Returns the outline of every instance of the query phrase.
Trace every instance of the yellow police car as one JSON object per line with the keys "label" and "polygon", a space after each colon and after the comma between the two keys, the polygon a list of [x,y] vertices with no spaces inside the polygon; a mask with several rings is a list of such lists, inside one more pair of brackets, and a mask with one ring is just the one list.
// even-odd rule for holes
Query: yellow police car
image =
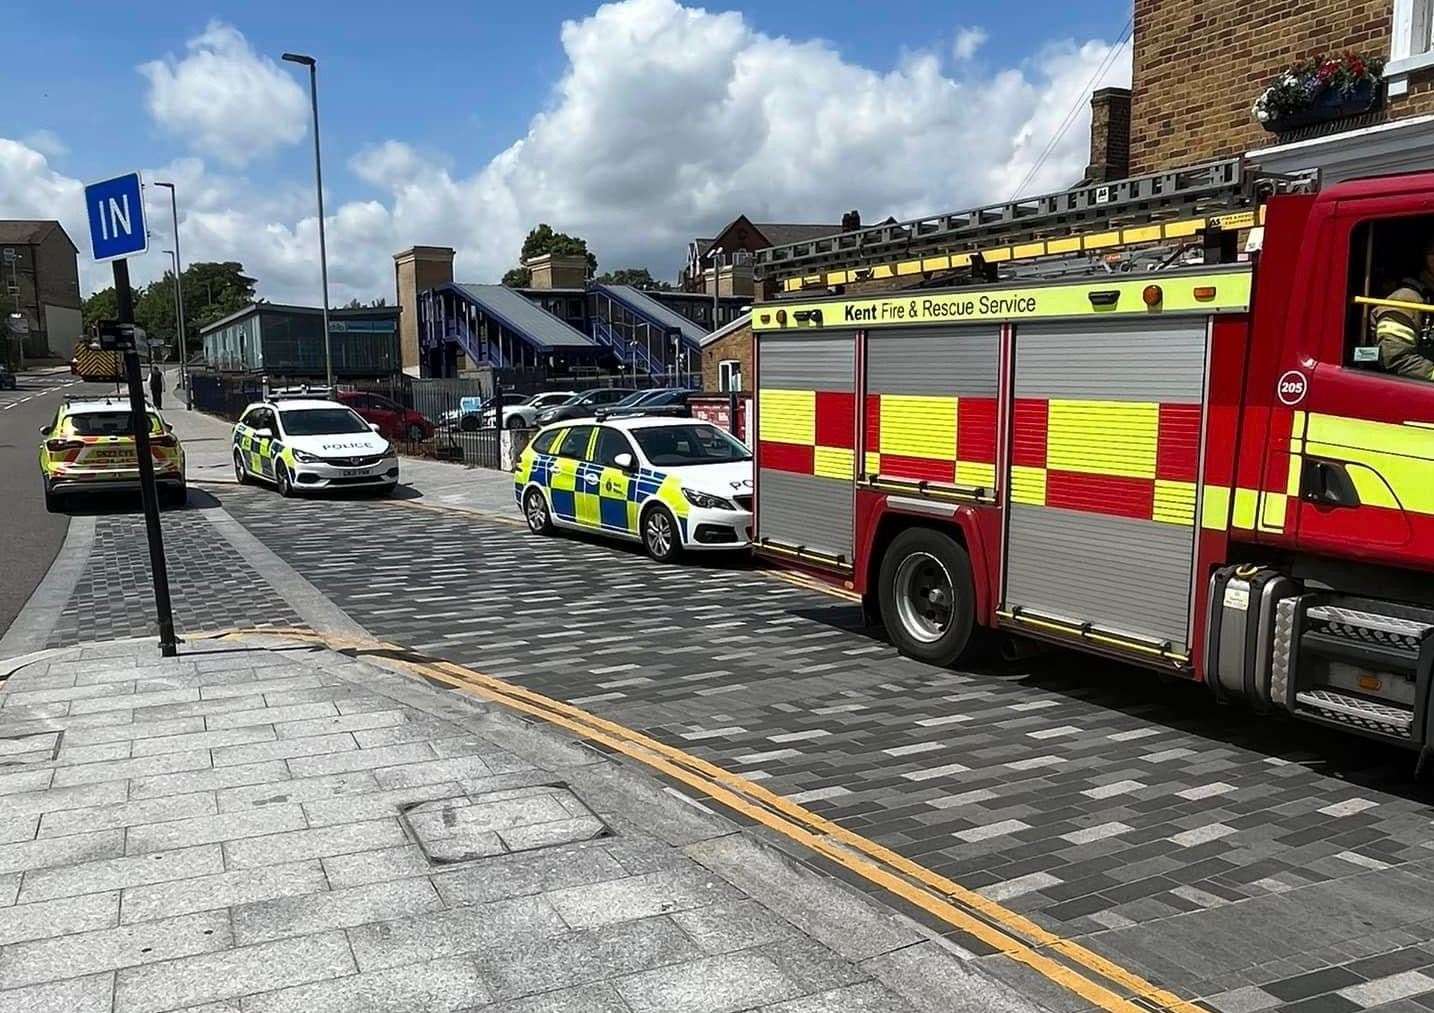
{"label": "yellow police car", "polygon": [[599,532],[641,541],[652,558],[668,562],[685,550],[745,549],[751,541],[753,480],[752,456],[745,446],[714,425],[689,419],[641,417],[600,421],[579,420],[553,425],[539,432],[519,458],[515,470],[514,495],[531,531],[542,534],[556,527]]}
{"label": "yellow police car", "polygon": [[232,455],[235,477],[241,485],[256,479],[272,484],[284,498],[300,492],[348,488],[370,489],[384,494],[393,491],[399,479],[399,465],[396,450],[377,430],[346,405],[309,394],[275,396],[247,407],[232,433]]}
{"label": "yellow police car", "polygon": [[[51,423],[39,428],[44,438],[38,453],[46,508],[53,512],[60,509],[60,500],[70,493],[92,491],[137,491],[140,486],[138,459],[128,398],[65,398]],[[157,410],[148,407],[149,435],[156,484],[164,501],[179,506],[187,500],[183,446]]]}

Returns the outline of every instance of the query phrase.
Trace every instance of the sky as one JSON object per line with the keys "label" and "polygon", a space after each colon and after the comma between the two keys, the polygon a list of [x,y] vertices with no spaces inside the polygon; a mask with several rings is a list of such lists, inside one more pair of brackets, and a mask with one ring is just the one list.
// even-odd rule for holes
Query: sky
{"label": "sky", "polygon": [[[459,280],[489,282],[514,265],[524,234],[539,222],[585,237],[603,269],[646,266],[659,278],[675,279],[691,237],[712,235],[740,212],[757,221],[835,222],[851,208],[870,221],[938,213],[1025,193],[1059,190],[1078,178],[1088,158],[1088,91],[1129,82],[1128,2],[1077,5],[1039,0],[998,5],[950,0],[686,4],[671,0],[617,0],[611,3],[365,2],[93,5],[20,0],[8,9],[0,127],[0,218],[59,218],[81,251],[81,284],[86,293],[110,284],[109,266],[90,263],[81,185],[132,170],[178,184],[183,259],[239,260],[271,301],[319,303],[317,227],[307,71],[278,59],[290,50],[317,57],[331,302],[393,296],[392,254],[411,245],[453,246]],[[172,242],[166,190],[147,188],[152,251],[130,265],[140,284],[165,270]]]}

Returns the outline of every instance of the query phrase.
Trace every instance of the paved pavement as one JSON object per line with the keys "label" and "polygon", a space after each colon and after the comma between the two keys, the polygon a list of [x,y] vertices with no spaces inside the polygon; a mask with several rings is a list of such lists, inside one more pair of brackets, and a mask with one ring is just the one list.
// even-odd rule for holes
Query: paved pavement
{"label": "paved pavement", "polygon": [[[1195,686],[1165,686],[1150,674],[1059,654],[1022,666],[950,672],[911,662],[860,630],[856,608],[737,565],[656,566],[631,549],[575,538],[537,539],[515,528],[384,504],[348,502],[281,504],[263,491],[234,490],[223,497],[228,510],[363,626],[382,637],[450,658],[567,700],[737,771],[1113,958],[1182,995],[1208,997],[1218,1009],[1265,1008],[1434,965],[1434,870],[1428,790],[1410,784],[1410,757],[1357,740],[1217,707]],[[1388,989],[1423,987],[1426,977],[1405,977]],[[1386,995],[1383,984],[1352,995]]]}
{"label": "paved pavement", "polygon": [[289,640],[251,637],[190,644],[180,658],[159,660],[149,643],[130,642],[46,652],[11,671],[0,695],[5,767],[0,776],[0,1012],[155,1013],[166,1010],[335,1012],[483,1009],[495,1013],[718,1013],[741,1010],[793,1013],[1016,1012],[1036,1008],[981,967],[960,961],[916,925],[795,864],[641,774],[544,727],[380,667]]}
{"label": "paved pavement", "polygon": [[17,389],[0,391],[0,500],[5,506],[4,524],[0,524],[0,558],[4,567],[4,579],[0,581],[0,635],[4,632],[49,569],[66,535],[66,517],[48,513],[43,503],[36,457],[41,437],[37,429],[51,420],[63,395],[84,392],[102,393],[114,387],[79,384],[63,366],[22,373],[17,376]]}

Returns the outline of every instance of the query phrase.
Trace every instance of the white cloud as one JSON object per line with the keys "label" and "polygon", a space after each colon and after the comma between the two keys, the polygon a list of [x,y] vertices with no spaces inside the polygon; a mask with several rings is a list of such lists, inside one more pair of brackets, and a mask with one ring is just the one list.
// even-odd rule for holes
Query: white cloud
{"label": "white cloud", "polygon": [[303,88],[271,58],[258,55],[237,28],[212,20],[203,33],[187,42],[188,53],[181,60],[171,56],[143,64],[137,69],[149,80],[148,110],[157,123],[195,149],[234,165],[242,165],[283,145],[301,140],[307,128],[310,104]]}
{"label": "white cloud", "polygon": [[977,51],[988,39],[988,34],[986,30],[977,26],[959,28],[953,40],[952,51],[953,58],[958,61],[965,61],[971,59]]}
{"label": "white cloud", "polygon": [[[948,68],[944,53],[916,52],[885,73],[850,62],[827,43],[768,36],[753,29],[738,12],[714,13],[679,6],[674,0],[622,0],[561,29],[568,67],[523,136],[485,165],[466,173],[449,168],[446,158],[396,139],[375,144],[350,160],[347,169],[373,196],[331,208],[327,228],[332,300],[392,295],[392,253],[414,244],[451,245],[458,250],[457,272],[462,280],[494,281],[513,263],[525,232],[540,220],[587,238],[604,267],[647,266],[658,276],[673,277],[691,236],[708,235],[742,211],[759,221],[838,221],[843,210],[859,208],[868,222],[890,214],[905,218],[1005,199],[1033,165],[1074,104],[1079,111],[1025,191],[1059,190],[1076,180],[1088,159],[1088,89],[1129,82],[1127,54],[1097,81],[1091,77],[1111,51],[1104,41],[1050,43],[1015,67]],[[315,302],[318,289],[317,230],[307,177],[273,193],[190,157],[158,170],[179,181],[185,258],[241,260],[270,300]],[[25,147],[33,173],[59,187],[42,154]],[[224,51],[253,53],[234,30],[219,26]],[[7,186],[0,186],[0,214],[7,213]]]}

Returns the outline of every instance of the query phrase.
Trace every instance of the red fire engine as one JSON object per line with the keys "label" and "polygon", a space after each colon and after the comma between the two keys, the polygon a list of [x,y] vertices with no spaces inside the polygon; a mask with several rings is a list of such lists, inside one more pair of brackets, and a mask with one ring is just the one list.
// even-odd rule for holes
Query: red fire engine
{"label": "red fire engine", "polygon": [[1434,750],[1430,690],[1434,645],[1434,382],[1382,373],[1371,315],[1403,278],[1417,275],[1434,225],[1434,173],[1340,183],[1319,193],[1314,181],[1264,175],[1238,159],[953,214],[880,226],[758,253],[755,268],[781,294],[756,306],[756,540],[759,553],[829,578],[857,592],[903,653],[942,665],[957,660],[976,627],[1006,630],[1206,681],[1217,694],[1423,750]]}

